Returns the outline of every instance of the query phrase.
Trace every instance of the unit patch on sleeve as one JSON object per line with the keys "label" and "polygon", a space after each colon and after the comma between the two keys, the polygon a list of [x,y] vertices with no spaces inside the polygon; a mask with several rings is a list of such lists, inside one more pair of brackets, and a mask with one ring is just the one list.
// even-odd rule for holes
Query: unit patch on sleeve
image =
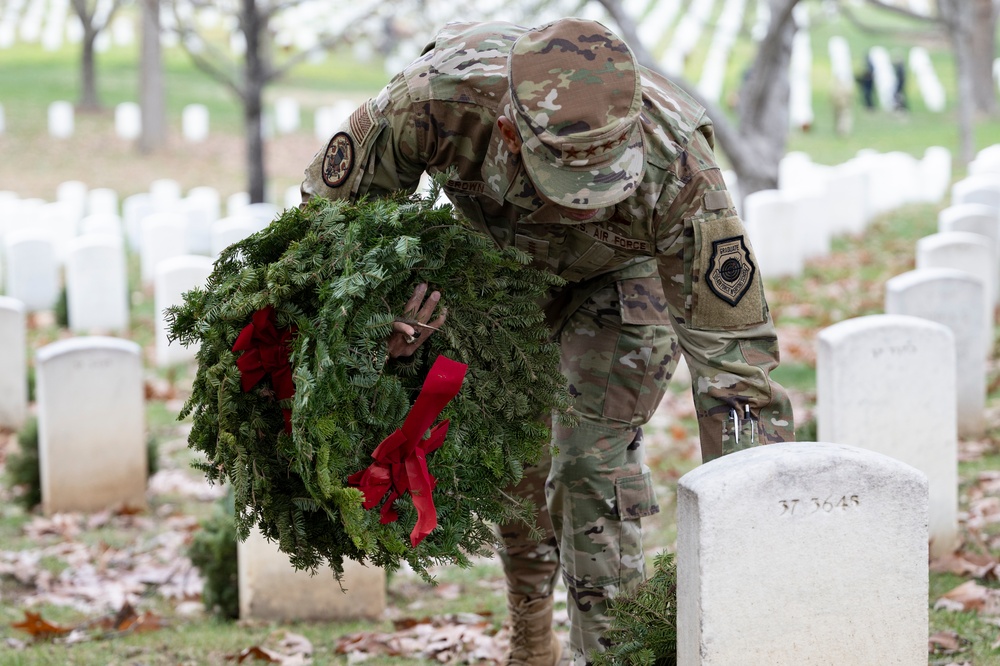
{"label": "unit patch on sleeve", "polygon": [[346,132],[338,132],[331,139],[326,149],[322,167],[322,177],[325,184],[329,187],[334,188],[342,185],[350,174],[354,163],[354,142]]}
{"label": "unit patch on sleeve", "polygon": [[731,306],[736,307],[751,285],[756,270],[742,235],[713,241],[709,264],[705,276],[706,282],[713,293]]}

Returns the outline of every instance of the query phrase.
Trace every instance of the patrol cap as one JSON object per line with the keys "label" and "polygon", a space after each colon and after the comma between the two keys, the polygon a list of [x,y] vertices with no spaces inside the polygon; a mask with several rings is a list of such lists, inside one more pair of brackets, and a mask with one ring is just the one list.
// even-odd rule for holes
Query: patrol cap
{"label": "patrol cap", "polygon": [[516,40],[508,58],[508,74],[514,118],[522,142],[521,155],[528,175],[541,194],[560,205],[570,208],[589,209],[614,205],[634,192],[646,166],[639,117],[642,107],[641,83],[636,60],[628,46],[608,28],[598,22],[567,17],[527,31]]}

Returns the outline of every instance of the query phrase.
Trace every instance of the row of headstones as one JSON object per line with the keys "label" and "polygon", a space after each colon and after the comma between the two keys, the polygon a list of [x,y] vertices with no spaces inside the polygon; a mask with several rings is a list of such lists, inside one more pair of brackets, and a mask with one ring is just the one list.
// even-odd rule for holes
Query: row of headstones
{"label": "row of headstones", "polygon": [[[741,451],[706,464],[681,478],[678,493],[678,644],[680,663],[724,664],[753,663],[849,663],[858,664],[913,663],[925,653],[927,617],[928,492],[925,474],[893,458],[862,448],[836,444],[788,443]],[[82,337],[49,344],[36,352],[40,468],[44,512],[95,511],[112,506],[145,507],[146,458],[141,350],[134,342],[102,337]],[[378,569],[352,564],[347,567],[344,591],[328,570],[315,577],[292,569],[286,556],[256,533],[238,547],[240,615],[280,620],[378,617],[385,608],[385,575]],[[891,589],[893,594],[871,594],[872,589]]]}
{"label": "row of headstones", "polygon": [[[24,43],[40,43],[45,50],[52,51],[62,48],[64,41],[74,44],[80,43],[84,36],[84,27],[77,15],[69,11],[69,2],[59,1],[48,3],[41,0],[33,0],[26,5],[22,0],[7,1],[0,19],[0,49],[10,48],[19,40]],[[135,41],[135,30],[134,21],[120,14],[111,21],[110,29],[100,32],[95,40],[94,47],[97,52],[105,52],[113,45],[130,47]],[[98,2],[98,7],[105,11],[107,5]]]}
{"label": "row of headstones", "polygon": [[[129,247],[138,250],[142,285],[151,285],[154,298],[155,358],[158,365],[166,366],[190,361],[196,351],[168,342],[163,311],[168,306],[180,303],[182,293],[204,284],[219,251],[267,225],[280,211],[272,204],[247,204],[244,196],[233,195],[226,204],[232,215],[218,220],[219,196],[213,188],[196,188],[181,200],[176,182],[162,179],[149,191],[125,199],[126,223],[117,214],[117,194],[107,189],[86,190],[82,183],[73,180],[60,186],[60,200],[52,204],[0,197],[0,273],[3,277],[3,293],[27,312],[53,310],[65,284],[68,327],[75,333],[125,334],[129,328],[131,297],[126,265]],[[287,199],[299,195],[288,190]],[[23,367],[16,374],[23,377],[26,371]],[[80,210],[90,213],[79,219]]]}
{"label": "row of headstones", "polygon": [[[302,111],[299,101],[291,97],[276,98],[272,111],[266,112],[262,128],[266,139],[273,133],[292,134],[302,127]],[[329,138],[356,107],[356,102],[348,100],[342,100],[334,104],[322,106],[315,110],[314,121],[314,132],[317,139],[324,141]],[[202,143],[209,137],[210,115],[208,108],[204,104],[192,103],[182,109],[181,126],[183,139],[189,143]],[[75,134],[75,109],[70,101],[55,101],[49,104],[47,112],[47,124],[49,135],[54,138],[67,139]],[[142,129],[141,107],[135,102],[122,102],[115,106],[114,127],[117,138],[125,140],[134,140],[140,137]],[[3,108],[0,104],[0,134],[6,131]]]}
{"label": "row of headstones", "polygon": [[[910,203],[936,203],[944,198],[951,184],[951,154],[945,147],[930,147],[920,160],[903,152],[880,153],[862,150],[855,158],[834,166],[815,164],[806,153],[790,152],[781,161],[779,168],[779,188],[751,193],[743,199],[740,211],[753,244],[762,275],[767,278],[796,277],[802,274],[807,260],[828,255],[833,237],[863,233],[878,215]],[[730,188],[738,192],[739,181],[727,171]]]}
{"label": "row of headstones", "polygon": [[[109,337],[83,336],[48,344],[35,353],[40,478],[43,510],[48,514],[71,511],[95,511],[115,507],[139,509],[146,507],[147,455],[142,352],[135,342]],[[348,566],[352,596],[341,595],[339,586],[322,577],[313,578],[293,569],[278,549],[256,533],[239,547],[239,564],[241,612],[244,616],[297,617],[304,619],[377,615],[385,606],[384,575],[380,570]],[[4,351],[0,356],[0,427],[18,429],[25,420],[26,383],[23,371],[25,360],[24,312],[17,302],[0,296],[0,338]]]}

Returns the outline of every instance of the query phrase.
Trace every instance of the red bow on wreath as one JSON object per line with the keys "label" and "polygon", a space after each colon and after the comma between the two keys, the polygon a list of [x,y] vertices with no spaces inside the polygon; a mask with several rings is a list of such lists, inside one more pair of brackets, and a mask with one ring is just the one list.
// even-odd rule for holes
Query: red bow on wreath
{"label": "red bow on wreath", "polygon": [[[278,400],[284,400],[294,397],[294,383],[291,369],[289,344],[298,329],[294,326],[279,331],[276,327],[276,320],[274,308],[270,305],[254,313],[250,324],[243,328],[232,348],[234,352],[245,351],[237,360],[237,366],[241,373],[241,385],[244,392],[248,391],[265,377],[269,376]],[[291,432],[291,410],[283,408],[286,432]]]}
{"label": "red bow on wreath", "polygon": [[382,441],[372,454],[375,462],[367,468],[348,477],[349,484],[360,488],[364,495],[363,507],[370,510],[389,493],[382,507],[380,522],[386,524],[398,520],[398,514],[393,508],[393,502],[407,492],[411,495],[418,517],[410,536],[412,546],[416,547],[437,525],[437,515],[432,496],[436,481],[427,468],[426,455],[443,445],[450,421],[445,420],[433,427],[427,439],[421,439],[449,401],[459,393],[468,365],[440,356],[435,361],[411,410],[402,426]]}

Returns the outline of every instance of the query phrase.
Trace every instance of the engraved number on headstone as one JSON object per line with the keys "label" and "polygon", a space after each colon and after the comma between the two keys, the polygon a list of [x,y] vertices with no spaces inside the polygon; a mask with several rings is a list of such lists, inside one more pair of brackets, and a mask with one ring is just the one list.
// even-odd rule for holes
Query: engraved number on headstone
{"label": "engraved number on headstone", "polygon": [[800,514],[805,515],[820,512],[830,513],[837,509],[844,511],[861,505],[858,495],[843,496],[838,500],[832,495],[825,498],[813,497],[806,501],[797,498],[791,499],[783,499],[778,502],[781,509],[779,516]]}

